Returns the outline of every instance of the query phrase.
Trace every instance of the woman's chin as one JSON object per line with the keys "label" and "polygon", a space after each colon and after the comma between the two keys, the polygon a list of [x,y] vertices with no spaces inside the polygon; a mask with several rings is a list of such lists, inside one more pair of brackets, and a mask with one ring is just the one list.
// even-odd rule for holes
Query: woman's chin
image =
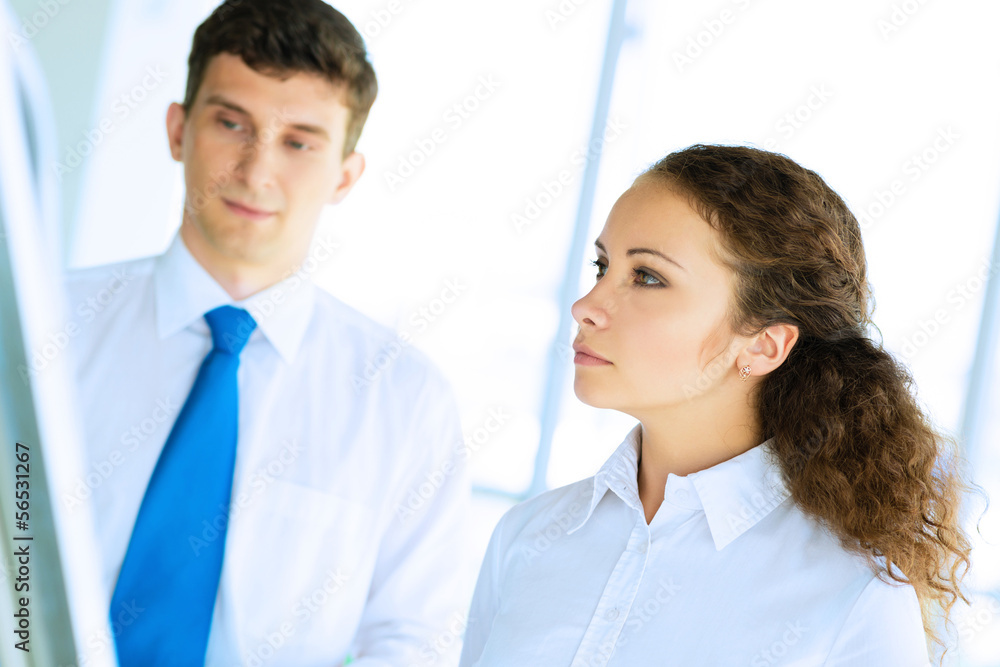
{"label": "woman's chin", "polygon": [[592,407],[606,409],[616,409],[617,403],[607,390],[607,388],[599,386],[599,383],[582,380],[578,375],[574,381],[574,393],[581,402]]}

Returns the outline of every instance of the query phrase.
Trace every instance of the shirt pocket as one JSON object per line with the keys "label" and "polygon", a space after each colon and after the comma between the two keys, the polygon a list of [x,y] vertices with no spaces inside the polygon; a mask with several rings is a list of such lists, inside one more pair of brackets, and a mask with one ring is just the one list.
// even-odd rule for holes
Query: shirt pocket
{"label": "shirt pocket", "polygon": [[364,610],[380,539],[375,510],[362,502],[275,478],[249,501],[234,493],[229,540],[226,549],[226,597],[233,602],[226,607],[244,654],[276,633],[287,635],[281,650],[282,658],[306,665],[318,660],[341,660]]}

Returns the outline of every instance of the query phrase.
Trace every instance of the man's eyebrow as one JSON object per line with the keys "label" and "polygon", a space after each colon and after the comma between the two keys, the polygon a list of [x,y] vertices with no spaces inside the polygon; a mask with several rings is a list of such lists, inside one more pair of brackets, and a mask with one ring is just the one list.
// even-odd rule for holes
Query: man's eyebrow
{"label": "man's eyebrow", "polygon": [[[633,256],[639,254],[650,254],[659,257],[664,260],[675,265],[681,270],[686,272],[686,269],[682,265],[672,258],[656,250],[647,248],[632,248],[627,251],[626,256]],[[602,244],[600,240],[595,240],[595,246],[607,254],[606,247]]]}
{"label": "man's eyebrow", "polygon": [[[211,95],[206,99],[206,104],[213,104],[224,107],[239,113],[252,117],[251,113],[237,104],[219,95]],[[323,128],[319,126],[308,124],[300,123],[290,126],[294,129],[319,136],[329,141],[330,139],[328,132]]]}
{"label": "man's eyebrow", "polygon": [[206,101],[207,106],[212,104],[225,107],[242,114],[250,116],[251,114],[246,110],[237,104],[219,95],[215,94],[208,97]]}

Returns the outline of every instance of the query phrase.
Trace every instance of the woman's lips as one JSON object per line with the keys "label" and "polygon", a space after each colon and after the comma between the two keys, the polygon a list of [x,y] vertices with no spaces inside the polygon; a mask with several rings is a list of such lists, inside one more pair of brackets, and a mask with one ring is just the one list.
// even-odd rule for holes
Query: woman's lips
{"label": "woman's lips", "polygon": [[591,366],[600,366],[611,365],[611,362],[591,356],[581,352],[577,352],[574,358],[574,363],[578,365]]}
{"label": "woman's lips", "polygon": [[611,362],[600,357],[591,349],[581,344],[574,344],[573,348],[576,353],[574,359],[575,364],[590,366],[595,366],[612,365]]}
{"label": "woman's lips", "polygon": [[252,208],[224,198],[223,201],[229,210],[236,214],[249,219],[257,221],[267,219],[275,213]]}

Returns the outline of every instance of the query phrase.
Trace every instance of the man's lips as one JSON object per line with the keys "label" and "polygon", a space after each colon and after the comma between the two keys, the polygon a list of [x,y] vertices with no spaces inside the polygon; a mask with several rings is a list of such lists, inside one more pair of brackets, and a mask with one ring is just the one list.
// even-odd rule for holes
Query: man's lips
{"label": "man's lips", "polygon": [[228,209],[237,215],[254,220],[262,220],[271,217],[275,213],[254,208],[237,202],[223,198],[223,201]]}
{"label": "man's lips", "polygon": [[582,344],[576,343],[572,346],[576,354],[573,362],[578,365],[595,366],[611,365],[611,362],[605,359],[588,347]]}

